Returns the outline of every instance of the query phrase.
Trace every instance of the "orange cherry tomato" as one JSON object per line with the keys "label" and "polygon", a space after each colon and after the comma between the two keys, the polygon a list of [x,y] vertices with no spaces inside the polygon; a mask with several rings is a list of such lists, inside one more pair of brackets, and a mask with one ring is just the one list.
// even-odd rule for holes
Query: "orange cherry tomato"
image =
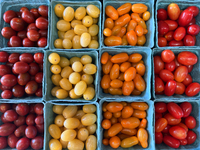
{"label": "orange cherry tomato", "polygon": [[121,133],[121,134],[116,135],[121,139],[119,140],[123,140],[132,136],[124,134]]}
{"label": "orange cherry tomato", "polygon": [[123,86],[123,82],[122,81],[118,79],[115,79],[110,82],[110,86],[114,88],[119,88]]}
{"label": "orange cherry tomato", "polygon": [[125,34],[122,38],[122,45],[128,45],[128,42]]}
{"label": "orange cherry tomato", "polygon": [[143,14],[144,13],[138,13],[138,14],[142,19]]}
{"label": "orange cherry tomato", "polygon": [[145,22],[142,18],[138,23],[138,25],[140,25],[145,29],[147,29],[147,27]]}
{"label": "orange cherry tomato", "polygon": [[130,21],[127,27],[127,32],[129,32],[131,30],[135,31],[136,25],[137,27],[137,22],[134,20],[130,20]]}
{"label": "orange cherry tomato", "polygon": [[137,131],[136,129],[131,129],[123,128],[121,131],[121,133],[132,136],[135,135],[136,135]]}
{"label": "orange cherry tomato", "polygon": [[126,32],[126,28],[124,27],[122,27],[120,31],[116,36],[118,36],[122,38],[125,34]]}
{"label": "orange cherry tomato", "polygon": [[132,92],[134,89],[134,85],[133,81],[124,81],[124,83],[122,87],[123,96],[124,95],[129,96]]}
{"label": "orange cherry tomato", "polygon": [[127,102],[121,101],[123,102],[119,102],[123,105],[123,107],[127,106]]}
{"label": "orange cherry tomato", "polygon": [[130,31],[126,33],[127,40],[128,42],[131,46],[135,46],[137,43],[137,36],[135,32],[136,31],[131,30]]}
{"label": "orange cherry tomato", "polygon": [[123,109],[123,105],[121,103],[117,102],[111,102],[107,104],[106,109],[111,112],[113,113],[121,111]]}
{"label": "orange cherry tomato", "polygon": [[113,64],[110,59],[109,61],[108,59],[107,63],[102,65],[102,70],[104,74],[109,74],[111,69],[113,65]]}
{"label": "orange cherry tomato", "polygon": [[119,16],[117,10],[112,6],[108,5],[107,7],[106,5],[105,11],[106,15],[112,19],[115,20],[117,20]]}
{"label": "orange cherry tomato", "polygon": [[125,106],[122,111],[122,118],[127,118],[131,117],[134,111],[132,107],[130,106]]}
{"label": "orange cherry tomato", "polygon": [[117,118],[121,117],[121,111],[113,113],[113,115],[116,119]]}
{"label": "orange cherry tomato", "polygon": [[124,81],[124,73],[121,72],[118,78],[119,80]]}
{"label": "orange cherry tomato", "polygon": [[129,56],[129,60],[128,61],[133,63],[137,63],[138,62],[142,59],[142,55],[138,53],[134,53],[130,55]]}
{"label": "orange cherry tomato", "polygon": [[141,76],[142,75],[136,74],[135,78],[134,79],[134,84],[136,89],[142,92],[146,89],[146,84],[144,80]]}
{"label": "orange cherry tomato", "polygon": [[126,53],[120,53],[118,54],[117,54],[113,56],[112,55],[111,61],[114,63],[122,63],[128,60],[129,58],[128,54]]}
{"label": "orange cherry tomato", "polygon": [[[137,44],[138,46],[142,46],[146,43],[146,39],[145,35],[141,35],[143,36],[139,36],[137,39]],[[145,30],[147,29],[142,29]]]}
{"label": "orange cherry tomato", "polygon": [[129,62],[123,62],[120,66],[120,70],[121,72],[125,72],[130,66],[131,68],[131,63]]}
{"label": "orange cherry tomato", "polygon": [[137,21],[135,22],[139,22],[143,19],[142,18],[141,19],[138,13],[132,13],[131,15],[131,19]]}
{"label": "orange cherry tomato", "polygon": [[136,68],[136,66],[140,63],[144,64],[144,62],[145,61],[141,60],[140,61],[136,63],[132,63],[132,67]]}
{"label": "orange cherry tomato", "polygon": [[132,8],[132,4],[130,3],[126,3],[122,5],[117,9],[117,11],[120,16],[126,14],[127,12],[128,14],[131,9]]}
{"label": "orange cherry tomato", "polygon": [[112,34],[112,33],[111,29],[107,28],[106,27],[103,31],[103,34],[106,36],[111,36]]}
{"label": "orange cherry tomato", "polygon": [[135,29],[135,31],[137,35],[138,36],[142,36],[143,34],[143,29],[141,25],[137,25]]}
{"label": "orange cherry tomato", "polygon": [[137,73],[141,75],[142,76],[145,74],[146,68],[144,64],[143,63],[139,63],[138,65],[137,63],[136,69]]}
{"label": "orange cherry tomato", "polygon": [[131,118],[122,119],[121,124],[123,128],[133,129],[138,127],[140,124],[140,120],[138,118],[134,117],[129,117]]}
{"label": "orange cherry tomato", "polygon": [[103,139],[102,142],[105,146],[109,145],[109,140],[107,139]]}
{"label": "orange cherry tomato", "polygon": [[114,26],[112,30],[112,34],[113,36],[117,36],[120,32],[122,27],[118,25],[116,26]]}
{"label": "orange cherry tomato", "polygon": [[150,12],[149,11],[145,11],[143,14],[143,16],[142,16],[144,21],[148,21],[150,17]]}
{"label": "orange cherry tomato", "polygon": [[123,118],[121,117],[120,117],[116,119],[118,120],[118,121],[120,124]]}
{"label": "orange cherry tomato", "polygon": [[139,141],[140,142],[142,147],[145,148],[149,147],[148,146],[148,141],[147,143],[148,138],[148,134],[146,130],[144,128],[140,128],[137,133],[137,137]]}
{"label": "orange cherry tomato", "polygon": [[104,112],[108,111],[107,110],[106,107],[108,103],[109,102],[104,102],[102,106],[103,113]]}
{"label": "orange cherry tomato", "polygon": [[126,14],[118,18],[115,22],[115,26],[121,26],[122,27],[128,23],[130,23],[128,22],[132,19],[131,18],[129,14]]}
{"label": "orange cherry tomato", "polygon": [[113,136],[115,137],[111,137],[109,141],[109,143],[111,147],[116,149],[117,148],[120,146],[121,142],[120,138],[117,136]]}
{"label": "orange cherry tomato", "polygon": [[141,3],[136,3],[138,4],[133,4],[132,7],[132,12],[139,13],[145,13],[143,12],[147,11],[148,7],[145,5]]}
{"label": "orange cherry tomato", "polygon": [[109,136],[112,137],[118,134],[122,129],[122,125],[119,123],[117,123],[113,125],[109,128],[108,133]]}
{"label": "orange cherry tomato", "polygon": [[133,146],[138,144],[139,141],[138,140],[136,136],[132,136],[128,138],[124,138],[126,139],[122,140],[121,145],[122,148],[129,148]]}
{"label": "orange cherry tomato", "polygon": [[108,28],[112,30],[112,29],[114,26],[114,22],[111,18],[107,18],[105,21],[104,26],[104,28]]}
{"label": "orange cherry tomato", "polygon": [[131,94],[134,95],[138,95],[136,96],[141,95],[141,91],[138,90],[134,88],[134,89]]}
{"label": "orange cherry tomato", "polygon": [[148,108],[148,104],[144,102],[132,102],[131,105],[132,108],[133,106],[133,109],[142,110],[147,110]]}
{"label": "orange cherry tomato", "polygon": [[108,111],[107,111],[103,113],[104,118],[109,119],[113,118],[112,117],[112,113]]}
{"label": "orange cherry tomato", "polygon": [[110,137],[108,134],[108,130],[104,130],[104,132],[103,136],[105,139],[109,139]]}
{"label": "orange cherry tomato", "polygon": [[122,89],[120,88],[115,88],[112,87],[108,88],[109,93],[112,95],[122,95]]}
{"label": "orange cherry tomato", "polygon": [[109,55],[108,52],[104,52],[101,56],[101,62],[102,64],[106,64],[107,63],[109,59]]}
{"label": "orange cherry tomato", "polygon": [[116,119],[118,118],[112,117],[110,120],[112,125],[117,123],[118,120]]}
{"label": "orange cherry tomato", "polygon": [[111,121],[107,119],[104,119],[101,124],[101,126],[105,129],[109,129],[111,126]]}
{"label": "orange cherry tomato", "polygon": [[139,128],[144,128],[145,129],[147,125],[147,119],[143,118],[140,123]]}
{"label": "orange cherry tomato", "polygon": [[100,83],[102,88],[104,89],[108,89],[110,86],[110,84],[111,80],[109,75],[104,75],[102,79],[101,78],[101,83]]}
{"label": "orange cherry tomato", "polygon": [[[143,31],[144,35],[148,33],[148,30],[144,28],[143,27],[144,33]],[[145,38],[146,40],[146,37]]]}
{"label": "orange cherry tomato", "polygon": [[124,73],[124,77],[125,81],[131,81],[135,78],[136,74],[136,69],[133,67],[131,67],[127,69]]}
{"label": "orange cherry tomato", "polygon": [[112,36],[105,38],[104,43],[106,46],[117,46],[122,44],[122,38],[117,36]]}
{"label": "orange cherry tomato", "polygon": [[140,110],[134,110],[133,114],[131,115],[134,117],[136,117],[140,119],[146,118],[146,111]]}
{"label": "orange cherry tomato", "polygon": [[110,78],[111,80],[116,79],[119,77],[119,65],[118,64],[114,64],[111,69],[110,74]]}

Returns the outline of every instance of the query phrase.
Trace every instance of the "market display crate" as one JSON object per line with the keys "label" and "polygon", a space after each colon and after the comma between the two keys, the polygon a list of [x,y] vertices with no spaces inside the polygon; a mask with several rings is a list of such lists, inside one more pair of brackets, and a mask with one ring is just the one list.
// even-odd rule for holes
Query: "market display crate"
{"label": "market display crate", "polygon": [[[4,27],[9,27],[10,25],[3,20],[3,15],[6,11],[11,10],[15,11],[19,11],[21,7],[27,7],[29,10],[33,8],[37,8],[41,5],[45,5],[48,6],[48,29],[47,42],[47,46],[45,48],[37,47],[17,47],[18,48],[16,49],[25,50],[40,49],[38,50],[48,49],[49,45],[50,37],[50,19],[51,21],[50,12],[50,4],[49,0],[3,0],[1,1],[0,18],[0,29],[2,29]],[[11,48],[7,46],[7,42],[10,40],[4,38],[1,34],[0,36],[0,47],[4,49],[9,49]],[[17,48],[15,47],[13,47],[13,48]]]}

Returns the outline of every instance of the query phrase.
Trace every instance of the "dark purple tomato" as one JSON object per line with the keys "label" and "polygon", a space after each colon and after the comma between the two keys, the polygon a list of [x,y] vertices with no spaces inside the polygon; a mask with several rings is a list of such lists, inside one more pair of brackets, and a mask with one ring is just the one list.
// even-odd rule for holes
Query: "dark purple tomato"
{"label": "dark purple tomato", "polygon": [[39,72],[39,68],[38,64],[33,62],[34,63],[29,64],[30,68],[29,72],[30,74],[30,75],[34,76],[35,75]]}
{"label": "dark purple tomato", "polygon": [[24,29],[23,31],[19,31],[17,34],[17,36],[21,38],[22,39],[26,38],[27,36],[26,35],[27,33]]}
{"label": "dark purple tomato", "polygon": [[11,68],[9,66],[5,65],[0,65],[0,76],[4,76],[4,75],[12,73],[11,72]]}
{"label": "dark purple tomato", "polygon": [[15,63],[20,60],[19,59],[20,54],[18,53],[13,53],[9,55],[8,60],[10,63]]}
{"label": "dark purple tomato", "polygon": [[4,114],[4,116],[6,120],[11,122],[16,120],[18,118],[18,114],[13,110],[7,110]]}
{"label": "dark purple tomato", "polygon": [[17,120],[14,121],[14,123],[16,126],[20,126],[26,123],[26,117],[24,116],[19,116]]}
{"label": "dark purple tomato", "polygon": [[29,23],[29,24],[34,22],[35,20],[34,16],[30,11],[26,10],[22,12],[22,18],[25,22]]}
{"label": "dark purple tomato", "polygon": [[28,64],[24,62],[16,62],[13,67],[14,71],[19,74],[22,73],[27,73],[25,72],[29,71],[30,68]]}
{"label": "dark purple tomato", "polygon": [[36,19],[36,27],[42,30],[44,30],[48,29],[48,20],[47,19],[43,17],[38,17],[40,18]]}
{"label": "dark purple tomato", "polygon": [[1,97],[4,99],[10,99],[12,96],[12,92],[9,90],[5,90],[1,93]]}
{"label": "dark purple tomato", "polygon": [[36,81],[30,81],[26,84],[25,88],[25,92],[28,94],[33,94],[37,91],[38,87],[38,85]]}
{"label": "dark purple tomato", "polygon": [[28,25],[27,30],[27,31],[34,30],[38,31],[38,29],[35,24],[36,23],[32,23]]}
{"label": "dark purple tomato", "polygon": [[24,53],[20,55],[19,60],[22,62],[29,63],[33,62],[34,58],[33,60],[33,55],[29,53]]}
{"label": "dark purple tomato", "polygon": [[190,35],[186,35],[183,40],[185,46],[194,46],[195,45],[195,41],[193,37]]}
{"label": "dark purple tomato", "polygon": [[19,139],[20,138],[16,137],[14,133],[8,136],[8,143],[9,147],[14,148],[16,147],[16,144]]}
{"label": "dark purple tomato", "polygon": [[16,148],[19,150],[24,150],[28,148],[30,144],[30,140],[26,137],[22,137],[24,138],[19,139],[16,145]]}
{"label": "dark purple tomato", "polygon": [[35,121],[36,115],[32,113],[30,113],[26,118],[26,124],[30,126],[30,125],[34,125],[35,123]]}
{"label": "dark purple tomato", "polygon": [[42,6],[39,6],[38,11],[40,15],[44,17],[48,17],[48,6],[44,5],[40,5]]}
{"label": "dark purple tomato", "polygon": [[26,47],[34,47],[35,43],[29,39],[28,38],[24,38],[22,42],[23,46]]}
{"label": "dark purple tomato", "polygon": [[12,36],[9,41],[10,41],[11,48],[12,47],[21,47],[22,46],[22,42],[20,37],[16,36]]}
{"label": "dark purple tomato", "polygon": [[195,25],[190,25],[187,29],[187,33],[191,35],[197,35],[200,31],[200,27],[198,25],[194,24]]}
{"label": "dark purple tomato", "polygon": [[17,97],[20,98],[18,97],[23,97],[25,93],[24,88],[23,86],[19,85],[15,85],[12,90],[13,96]]}
{"label": "dark purple tomato", "polygon": [[17,79],[14,75],[10,74],[8,74],[4,75],[1,79],[1,84],[7,86],[13,86],[17,84]]}
{"label": "dark purple tomato", "polygon": [[10,39],[11,37],[16,35],[16,31],[15,31],[10,27],[4,27],[1,31],[2,36],[7,39]]}
{"label": "dark purple tomato", "polygon": [[18,84],[23,86],[27,84],[30,80],[30,76],[29,73],[22,73],[24,74],[19,74],[17,78]]}
{"label": "dark purple tomato", "polygon": [[25,26],[25,21],[24,23],[23,19],[19,18],[13,18],[10,22],[11,28],[15,30],[16,31],[20,31],[24,30]]}
{"label": "dark purple tomato", "polygon": [[44,139],[42,136],[38,136],[36,137],[31,140],[31,144],[30,144],[32,148],[37,150],[38,149],[42,149],[43,145]]}
{"label": "dark purple tomato", "polygon": [[7,137],[0,137],[0,149],[3,149],[7,147]]}
{"label": "dark purple tomato", "polygon": [[187,9],[185,9],[180,15],[178,21],[179,26],[187,26],[191,21],[193,17],[193,13]]}
{"label": "dark purple tomato", "polygon": [[38,40],[40,36],[41,35],[37,32],[39,31],[33,30],[29,30],[27,33],[27,37],[32,41],[38,41]]}
{"label": "dark purple tomato", "polygon": [[48,30],[39,30],[38,32],[40,35],[40,37],[46,37],[47,39]]}
{"label": "dark purple tomato", "polygon": [[38,41],[37,43],[38,47],[43,47],[47,46],[47,38],[45,37],[41,37]]}
{"label": "dark purple tomato", "polygon": [[29,11],[34,15],[34,17],[36,20],[40,15],[37,8],[33,8]]}
{"label": "dark purple tomato", "polygon": [[3,16],[3,18],[6,23],[10,23],[10,22],[13,18],[17,17],[17,16],[16,12],[12,10],[9,10],[5,12]]}

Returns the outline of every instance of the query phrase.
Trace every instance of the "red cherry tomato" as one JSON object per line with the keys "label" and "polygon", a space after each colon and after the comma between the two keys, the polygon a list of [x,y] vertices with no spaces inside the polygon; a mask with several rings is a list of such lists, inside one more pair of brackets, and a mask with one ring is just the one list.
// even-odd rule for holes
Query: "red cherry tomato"
{"label": "red cherry tomato", "polygon": [[169,63],[165,63],[165,69],[166,69],[172,72],[174,71],[176,67],[175,62],[174,60]]}
{"label": "red cherry tomato", "polygon": [[160,56],[154,56],[154,70],[155,74],[159,74],[160,71],[164,69],[164,63],[161,58]]}
{"label": "red cherry tomato", "polygon": [[187,28],[191,25],[197,24],[196,23],[196,19],[194,17],[186,27]]}
{"label": "red cherry tomato", "polygon": [[25,21],[24,23],[23,19],[19,18],[13,18],[10,22],[10,24],[11,28],[15,30],[16,31],[20,31],[24,30],[25,26]]}
{"label": "red cherry tomato", "polygon": [[167,44],[167,39],[163,37],[159,37],[158,40],[158,46],[161,47],[165,47]]}
{"label": "red cherry tomato", "polygon": [[174,117],[169,113],[167,113],[164,117],[167,121],[169,125],[178,125],[181,121],[181,119],[177,119]]}
{"label": "red cherry tomato", "polygon": [[167,108],[170,114],[174,117],[178,119],[183,117],[183,112],[180,106],[173,102],[171,102],[167,104]]}
{"label": "red cherry tomato", "polygon": [[9,24],[12,19],[17,17],[17,16],[16,12],[12,10],[10,10],[6,11],[3,15],[3,20],[7,23]]}
{"label": "red cherry tomato", "polygon": [[185,85],[182,83],[178,82],[177,81],[176,86],[175,94],[181,95],[184,94],[185,90]]}
{"label": "red cherry tomato", "polygon": [[192,110],[192,105],[188,102],[184,102],[180,104],[180,106],[182,110],[184,115],[182,116],[184,117],[188,117],[190,114]]}
{"label": "red cherry tomato", "polygon": [[188,51],[184,51],[184,52],[179,53],[177,57],[178,62],[184,65],[192,65],[196,64],[198,59],[197,56],[193,53]]}
{"label": "red cherry tomato", "polygon": [[28,38],[24,38],[22,42],[23,46],[26,47],[34,47],[35,43]]}
{"label": "red cherry tomato", "polygon": [[34,22],[35,20],[34,16],[30,11],[26,10],[22,12],[22,18],[25,22],[29,23],[29,24]]}
{"label": "red cherry tomato", "polygon": [[21,38],[22,39],[23,39],[27,37],[26,34],[27,33],[24,29],[23,31],[19,31],[17,34],[17,36]]}
{"label": "red cherry tomato", "polygon": [[193,82],[193,80],[191,76],[189,75],[191,74],[187,74],[187,75],[183,82],[182,83],[186,86],[187,86]]}
{"label": "red cherry tomato", "polygon": [[174,126],[170,128],[169,131],[170,135],[177,139],[185,139],[187,137],[187,133],[185,129],[179,126]]}
{"label": "red cherry tomato", "polygon": [[157,120],[156,119],[155,126],[155,132],[162,132],[162,131],[167,125],[167,120],[165,118],[161,118]]}
{"label": "red cherry tomato", "polygon": [[180,139],[179,142],[180,140],[180,145],[187,145],[187,139]]}
{"label": "red cherry tomato", "polygon": [[185,37],[186,33],[186,29],[183,27],[178,27],[175,31],[173,37],[176,41],[180,41]]}
{"label": "red cherry tomato", "polygon": [[28,25],[27,30],[27,31],[34,30],[38,31],[38,29],[35,24],[36,23],[32,23]]}
{"label": "red cherry tomato", "polygon": [[189,84],[185,91],[185,93],[186,95],[191,97],[197,95],[200,91],[200,84],[196,82],[192,82],[194,83]]}
{"label": "red cherry tomato", "polygon": [[186,66],[188,69],[188,73],[190,73],[193,69],[193,65],[186,65]]}
{"label": "red cherry tomato", "polygon": [[170,41],[174,40],[173,36],[174,32],[173,31],[169,31],[166,35],[165,33],[165,37],[167,41]]}
{"label": "red cherry tomato", "polygon": [[155,77],[155,92],[160,92],[164,91],[164,84],[162,80],[158,77]]}
{"label": "red cherry tomato", "polygon": [[163,140],[163,134],[160,132],[156,132],[155,135],[155,143],[157,144],[161,144]]}
{"label": "red cherry tomato", "polygon": [[155,121],[161,118],[162,118],[162,114],[160,113],[155,113]]}
{"label": "red cherry tomato", "polygon": [[190,6],[186,9],[189,10],[191,13],[192,11],[193,17],[196,17],[199,13],[199,8],[195,6]]}
{"label": "red cherry tomato", "polygon": [[47,38],[45,37],[41,37],[38,41],[37,43],[38,47],[43,47],[47,46]]}
{"label": "red cherry tomato", "polygon": [[167,111],[167,104],[163,102],[159,102],[155,103],[155,112],[159,113],[163,113]]}
{"label": "red cherry tomato", "polygon": [[9,90],[5,90],[1,93],[1,97],[4,99],[10,99],[12,96],[12,92]]}
{"label": "red cherry tomato", "polygon": [[190,35],[186,35],[183,40],[185,46],[194,46],[195,45],[195,41],[193,37]]}
{"label": "red cherry tomato", "polygon": [[169,31],[173,31],[178,27],[178,23],[176,21],[172,20],[166,20],[164,21],[168,24],[169,28]]}
{"label": "red cherry tomato", "polygon": [[185,125],[190,129],[192,129],[196,127],[196,120],[193,116],[189,116],[185,118]]}
{"label": "red cherry tomato", "polygon": [[161,56],[161,57],[163,61],[164,62],[168,63],[174,60],[175,58],[175,57],[174,53],[170,50],[167,49],[167,50],[162,51]]}
{"label": "red cherry tomato", "polygon": [[169,46],[184,46],[184,45],[183,41],[179,41],[173,40],[169,42]]}
{"label": "red cherry tomato", "polygon": [[180,13],[180,9],[178,5],[179,4],[173,3],[172,3],[168,5],[167,10],[168,15],[171,20],[177,20],[179,17]]}
{"label": "red cherry tomato", "polygon": [[40,15],[37,8],[33,8],[29,11],[34,15],[34,17],[36,20]]}
{"label": "red cherry tomato", "polygon": [[167,11],[164,9],[158,9],[157,12],[157,20],[166,20],[167,18]]}
{"label": "red cherry tomato", "polygon": [[24,13],[22,12],[26,10],[28,11],[30,10],[26,7],[21,7],[20,10],[20,14]]}
{"label": "red cherry tomato", "polygon": [[197,136],[196,133],[191,130],[190,129],[187,133],[187,137],[186,140],[187,138],[187,143],[188,145],[193,144],[196,140]]}
{"label": "red cherry tomato", "polygon": [[34,42],[37,41],[38,41],[39,37],[40,37],[39,33],[35,30],[31,30],[27,32],[27,36],[30,40]]}
{"label": "red cherry tomato", "polygon": [[177,68],[176,69],[174,73],[174,77],[177,82],[181,82],[184,81],[184,80],[186,77],[188,73],[188,70],[186,66],[180,66]]}
{"label": "red cherry tomato", "polygon": [[187,9],[185,9],[180,15],[178,21],[179,26],[185,26],[189,24],[193,17],[193,13],[191,12]]}
{"label": "red cherry tomato", "polygon": [[169,133],[169,129],[172,127],[169,125],[168,125],[163,129],[162,133],[167,134]]}
{"label": "red cherry tomato", "polygon": [[40,5],[42,6],[39,6],[38,11],[40,15],[44,17],[48,17],[48,6],[44,5]]}
{"label": "red cherry tomato", "polygon": [[41,29],[42,30],[48,29],[48,20],[47,19],[43,17],[38,17],[40,18],[36,19],[35,23],[37,28]]}
{"label": "red cherry tomato", "polygon": [[194,24],[195,25],[190,25],[187,29],[187,33],[191,35],[197,35],[200,31],[200,27],[198,25]]}
{"label": "red cherry tomato", "polygon": [[180,145],[180,141],[177,139],[171,136],[167,135],[165,135],[163,139],[163,142],[167,145],[173,148],[178,148]]}
{"label": "red cherry tomato", "polygon": [[159,76],[164,82],[166,82],[170,80],[173,80],[174,78],[174,77],[173,73],[168,70],[164,69],[160,71]]}
{"label": "red cherry tomato", "polygon": [[164,91],[165,95],[170,96],[171,96],[175,93],[176,85],[176,81],[172,80],[168,80],[170,81],[166,81],[168,82],[166,83]]}
{"label": "red cherry tomato", "polygon": [[16,35],[15,29],[14,31],[11,27],[4,27],[1,31],[2,36],[7,39],[10,39],[11,37]]}
{"label": "red cherry tomato", "polygon": [[42,64],[43,63],[44,55],[43,53],[39,52],[34,54],[34,59],[38,64]]}
{"label": "red cherry tomato", "polygon": [[163,21],[159,21],[158,24],[158,32],[159,34],[163,34],[163,35],[167,33],[169,31],[169,27],[167,23]]}
{"label": "red cherry tomato", "polygon": [[12,36],[9,41],[10,41],[10,45],[13,47],[20,47],[22,45],[22,41],[21,41],[20,37],[16,36]]}

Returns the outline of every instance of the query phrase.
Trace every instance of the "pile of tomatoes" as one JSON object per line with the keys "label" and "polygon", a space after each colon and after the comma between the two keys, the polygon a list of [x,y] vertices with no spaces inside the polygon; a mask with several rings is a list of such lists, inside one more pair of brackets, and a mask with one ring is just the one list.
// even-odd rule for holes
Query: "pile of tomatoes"
{"label": "pile of tomatoes", "polygon": [[184,10],[180,10],[179,6],[175,3],[168,4],[167,11],[164,9],[158,9],[157,13],[158,27],[158,46],[163,47],[168,45],[169,46],[194,46],[196,42],[196,35],[199,33],[200,29],[199,25],[196,24],[196,20],[195,18],[199,13],[199,8],[195,6],[190,6],[188,7]]}
{"label": "pile of tomatoes", "polygon": [[146,84],[144,78],[143,80],[144,73],[145,75],[146,68],[142,59],[142,55],[138,53],[134,53],[130,55],[124,52],[122,53],[117,54],[113,56],[109,55],[108,52],[104,52],[101,57],[101,61],[102,67],[103,76],[101,80],[101,86],[104,91],[104,93],[109,93],[113,95],[122,95],[122,94],[127,96],[130,95],[140,95],[146,88]]}
{"label": "pile of tomatoes", "polygon": [[135,102],[129,103],[122,101],[124,102],[104,102],[102,107],[104,119],[103,119],[101,124],[104,130],[103,141],[101,142],[105,145],[110,145],[111,147],[116,149],[120,146],[123,148],[129,148],[140,143],[140,144],[143,148],[147,148],[148,146],[148,133],[146,129],[147,123],[146,115],[147,115],[146,111],[149,107],[147,103],[143,102]]}
{"label": "pile of tomatoes", "polygon": [[197,137],[196,133],[191,130],[195,128],[196,126],[196,119],[192,116],[190,115],[192,111],[192,107],[191,103],[187,102],[184,102],[179,105],[173,102],[167,103],[167,104],[163,102],[159,102],[155,103],[155,140],[156,144],[160,144],[163,142],[167,145],[173,148],[179,148],[180,145],[189,145],[194,143]]}
{"label": "pile of tomatoes", "polygon": [[148,21],[150,17],[150,12],[146,10],[149,8],[144,4],[140,3],[133,4],[129,3],[125,3],[118,8],[116,9],[112,6],[108,5],[107,7],[106,5],[105,12],[107,17],[104,24],[104,28],[103,33],[105,37],[104,44],[107,46],[129,45],[133,46],[137,45],[139,46],[143,46],[146,42],[146,38],[145,36],[148,32],[147,27],[145,21]]}
{"label": "pile of tomatoes", "polygon": [[0,84],[0,88],[3,92],[1,93],[1,97],[4,99],[9,99],[13,96],[18,98],[23,97],[26,93],[28,97],[29,96],[33,96],[34,94],[39,97],[42,97],[42,91],[43,71],[43,60],[44,54],[40,52],[36,53],[33,55],[30,53],[23,53],[21,54],[17,53],[13,53],[9,54],[5,51],[1,51],[0,54],[0,62],[5,64],[0,64],[0,76],[2,76],[0,80],[1,86]]}
{"label": "pile of tomatoes", "polygon": [[193,65],[195,65],[196,64],[198,60],[197,56],[193,53],[189,51],[186,51],[180,52],[176,57],[172,50],[165,50],[161,52],[161,56],[154,56],[154,66],[155,80],[155,94],[159,94],[160,95],[164,94],[168,96],[171,96],[175,94],[181,95],[185,93],[186,95],[191,97],[197,95],[200,91],[200,84],[196,82],[192,82],[194,81],[189,73],[193,70]]}
{"label": "pile of tomatoes", "polygon": [[4,124],[3,123],[0,127],[0,149],[3,149],[7,147],[7,145],[11,148],[15,148],[18,150],[28,149],[30,145],[32,149],[37,150],[43,148],[44,136],[43,138],[44,130],[44,124],[43,109],[44,105],[41,103],[35,104],[31,104],[29,105],[25,103],[13,104],[3,103],[1,104],[0,105],[0,112],[4,114],[1,115],[1,120]]}
{"label": "pile of tomatoes", "polygon": [[11,27],[4,27],[1,31],[2,36],[7,39],[9,39],[9,40],[7,44],[8,47],[22,47],[20,46],[28,47],[32,47],[36,46],[41,47],[45,47],[47,44],[48,24],[48,6],[44,5],[40,5],[38,9],[37,8],[33,8],[29,11],[30,10],[26,7],[21,7],[21,9],[17,12],[10,10],[6,11],[3,15],[3,19],[6,23],[10,24]]}

